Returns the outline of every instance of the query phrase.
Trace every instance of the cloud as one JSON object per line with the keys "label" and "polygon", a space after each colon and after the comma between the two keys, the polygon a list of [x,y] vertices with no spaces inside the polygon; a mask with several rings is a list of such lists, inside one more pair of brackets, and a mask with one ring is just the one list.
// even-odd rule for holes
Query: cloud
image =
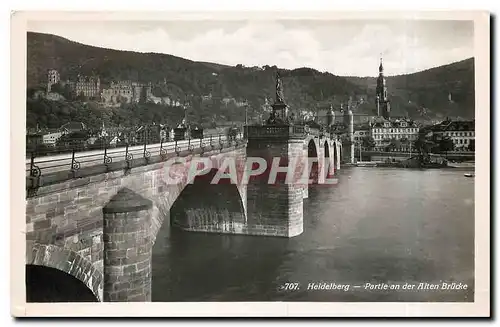
{"label": "cloud", "polygon": [[145,52],[166,53],[198,61],[208,61],[231,65],[242,64],[249,66],[276,65],[283,68],[309,67],[339,75],[364,76],[375,76],[378,72],[379,55],[383,55],[386,74],[391,75],[409,73],[460,60],[473,56],[473,22],[443,21],[238,21],[225,22],[221,21],[139,22],[97,22],[91,23],[77,22],[30,22],[29,29],[33,31],[56,34],[81,43],[109,48]]}

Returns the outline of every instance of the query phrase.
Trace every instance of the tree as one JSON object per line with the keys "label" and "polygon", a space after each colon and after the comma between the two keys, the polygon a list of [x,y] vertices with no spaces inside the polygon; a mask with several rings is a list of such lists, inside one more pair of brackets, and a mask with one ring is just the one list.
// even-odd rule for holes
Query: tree
{"label": "tree", "polygon": [[475,139],[471,139],[469,144],[468,146],[468,150],[471,151],[475,151]]}
{"label": "tree", "polygon": [[90,147],[90,148],[95,149],[104,149],[107,144],[108,146],[109,139],[105,137],[100,137],[95,140],[95,141]]}
{"label": "tree", "polygon": [[78,95],[77,98],[78,101],[86,101],[87,99],[87,98],[82,90]]}
{"label": "tree", "polygon": [[395,149],[399,149],[401,146],[401,141],[397,139],[391,139],[389,144],[390,145],[386,146],[386,151],[390,151]]}
{"label": "tree", "polygon": [[58,139],[56,143],[57,147],[73,149],[81,149],[85,147],[85,144],[89,136],[87,131],[77,131],[67,134],[63,135]]}
{"label": "tree", "polygon": [[62,92],[61,94],[68,100],[72,100],[76,98],[75,91],[69,86],[71,85],[65,84],[62,90]]}
{"label": "tree", "polygon": [[50,88],[51,92],[58,93],[64,96],[64,89],[62,85],[58,82],[59,83],[52,84]]}
{"label": "tree", "polygon": [[142,87],[141,87],[139,99],[139,103],[144,104],[147,102],[147,96],[146,87],[144,86]]}
{"label": "tree", "polygon": [[369,149],[373,149],[374,148],[376,144],[374,138],[370,136],[366,136],[362,138],[362,146]]}
{"label": "tree", "polygon": [[439,150],[441,153],[444,152],[452,151],[455,149],[455,145],[452,139],[448,137],[443,137],[439,142]]}

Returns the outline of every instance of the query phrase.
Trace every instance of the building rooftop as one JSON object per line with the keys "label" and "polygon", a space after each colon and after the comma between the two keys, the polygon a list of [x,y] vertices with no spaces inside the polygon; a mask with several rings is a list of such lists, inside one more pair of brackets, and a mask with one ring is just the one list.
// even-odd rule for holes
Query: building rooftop
{"label": "building rooftop", "polygon": [[[372,127],[376,128],[381,127],[387,127],[384,125],[388,122],[390,123],[389,128],[411,127],[418,127],[418,125],[412,120],[404,118],[398,118],[386,120],[388,119],[375,119],[373,122]],[[402,125],[406,124],[406,126]]]}
{"label": "building rooftop", "polygon": [[446,120],[441,122],[441,123],[426,127],[426,130],[437,131],[474,131],[475,129],[475,121],[456,121]]}
{"label": "building rooftop", "polygon": [[84,130],[86,129],[86,125],[84,123],[80,122],[69,122],[65,124],[63,124],[60,128],[60,130],[64,129],[69,130]]}

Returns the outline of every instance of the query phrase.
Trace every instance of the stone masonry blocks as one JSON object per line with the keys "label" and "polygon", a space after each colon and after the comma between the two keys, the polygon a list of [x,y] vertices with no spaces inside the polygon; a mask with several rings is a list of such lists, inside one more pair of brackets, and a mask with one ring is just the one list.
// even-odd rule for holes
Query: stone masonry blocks
{"label": "stone masonry blocks", "polygon": [[151,301],[151,263],[152,257],[151,216],[153,203],[127,188],[122,188],[103,209],[104,223],[103,229],[104,253],[104,291],[103,299],[107,302],[146,302]]}
{"label": "stone masonry blocks", "polygon": [[[248,227],[251,231],[250,234],[270,235],[274,236],[289,237],[297,236],[302,233],[303,211],[304,185],[300,185],[295,182],[291,183],[286,183],[278,178],[272,186],[267,183],[267,177],[260,178],[250,179],[247,188],[247,202]],[[280,157],[283,162],[288,162],[294,158],[299,157],[303,157],[304,151],[304,140],[294,140],[288,139],[274,140],[270,143],[265,140],[250,140],[248,144],[247,153],[247,157],[263,157],[268,163],[269,168],[274,157]],[[256,227],[263,226],[263,228]]]}

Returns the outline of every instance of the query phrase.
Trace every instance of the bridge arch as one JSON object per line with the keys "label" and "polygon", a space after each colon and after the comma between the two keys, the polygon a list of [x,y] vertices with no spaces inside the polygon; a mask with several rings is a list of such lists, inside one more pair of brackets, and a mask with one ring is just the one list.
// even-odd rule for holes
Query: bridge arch
{"label": "bridge arch", "polygon": [[310,138],[312,139],[309,139],[307,147],[308,151],[308,157],[311,158],[318,158],[318,153],[319,151],[317,149],[316,143],[314,139],[315,138]]}
{"label": "bridge arch", "polygon": [[[54,291],[69,300],[67,302],[97,302],[102,301],[103,281],[103,274],[92,263],[74,251],[51,244],[43,244],[32,242],[26,242],[26,285],[27,299],[31,299],[42,302],[59,302],[49,299],[38,299],[33,288],[37,280],[49,280],[56,283]],[[69,284],[69,291],[77,291],[78,294],[67,294],[60,293],[61,289],[68,291]]]}
{"label": "bridge arch", "polygon": [[329,148],[330,148],[329,144],[327,140],[325,140],[324,145],[324,147],[325,159],[330,157],[330,152]]}
{"label": "bridge arch", "polygon": [[326,141],[325,139],[324,146],[324,164],[325,170],[327,177],[329,177],[334,174],[335,168],[332,164],[332,159],[330,156],[330,144],[327,139]]}
{"label": "bridge arch", "polygon": [[308,141],[308,145],[307,147],[308,151],[308,155],[307,156],[309,160],[310,173],[309,178],[312,179],[313,183],[315,183],[318,181],[319,167],[319,152],[314,138],[312,138]]}
{"label": "bridge arch", "polygon": [[196,176],[191,184],[187,184],[173,203],[170,209],[170,226],[179,228],[185,230],[208,232],[237,232],[241,230],[246,221],[245,207],[239,190],[237,185],[231,182],[230,178],[224,178],[217,182],[213,181],[219,169],[212,169],[207,174]]}

